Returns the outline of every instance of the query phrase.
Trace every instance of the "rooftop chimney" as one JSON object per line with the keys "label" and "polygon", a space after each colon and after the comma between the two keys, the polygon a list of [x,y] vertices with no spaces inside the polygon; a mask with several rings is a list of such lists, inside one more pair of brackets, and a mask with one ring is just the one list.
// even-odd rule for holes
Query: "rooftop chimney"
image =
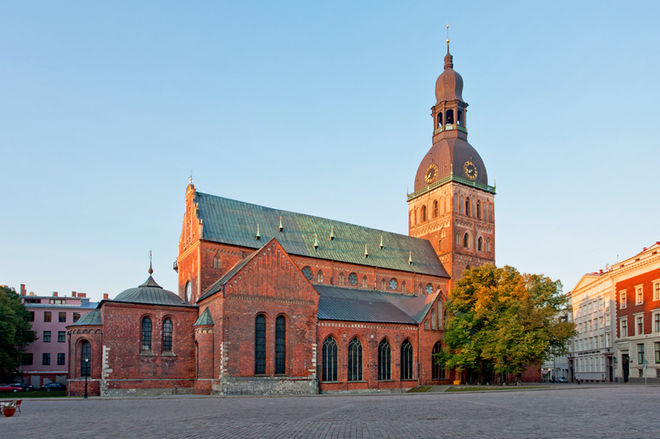
{"label": "rooftop chimney", "polygon": [[86,298],[86,293],[77,293],[77,297],[82,298]]}
{"label": "rooftop chimney", "polygon": [[108,300],[109,298],[108,293],[104,293],[103,296],[103,300]]}
{"label": "rooftop chimney", "polygon": [[53,292],[53,297],[58,297],[58,292]]}
{"label": "rooftop chimney", "polygon": [[73,298],[77,297],[77,295],[76,291],[72,291],[72,297],[75,297]]}
{"label": "rooftop chimney", "polygon": [[25,284],[20,284],[20,294],[21,296],[25,296],[26,294],[26,289]]}
{"label": "rooftop chimney", "polygon": [[604,273],[603,272],[602,268],[601,270],[600,268],[600,274]]}

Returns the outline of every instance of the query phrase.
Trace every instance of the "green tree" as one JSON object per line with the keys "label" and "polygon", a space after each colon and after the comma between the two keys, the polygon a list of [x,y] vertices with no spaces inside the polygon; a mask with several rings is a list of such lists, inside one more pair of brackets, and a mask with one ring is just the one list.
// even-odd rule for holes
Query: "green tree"
{"label": "green tree", "polygon": [[561,355],[567,352],[567,340],[576,334],[575,325],[560,317],[568,311],[566,296],[562,294],[561,283],[540,275],[522,274],[509,265],[501,268],[488,264],[464,272],[452,290],[447,305],[448,317],[445,332],[445,348],[437,358],[448,367],[482,373],[486,369],[508,373],[521,373],[526,366],[539,365],[552,353]]}
{"label": "green tree", "polygon": [[20,364],[21,357],[27,345],[35,340],[36,336],[32,330],[29,321],[30,313],[21,302],[20,297],[13,289],[2,286],[0,288],[0,378],[6,380],[11,378],[15,375]]}

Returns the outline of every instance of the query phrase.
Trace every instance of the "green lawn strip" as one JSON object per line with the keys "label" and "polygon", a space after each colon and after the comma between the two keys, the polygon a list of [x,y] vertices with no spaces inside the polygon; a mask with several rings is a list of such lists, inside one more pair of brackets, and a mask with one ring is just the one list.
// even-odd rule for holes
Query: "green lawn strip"
{"label": "green lawn strip", "polygon": [[459,392],[482,391],[512,390],[543,389],[548,389],[551,387],[535,386],[507,386],[503,387],[495,386],[471,387],[452,386],[445,391],[448,392]]}
{"label": "green lawn strip", "polygon": [[37,398],[66,397],[66,390],[54,390],[50,391],[34,391],[4,392],[0,392],[0,400],[13,400],[33,398]]}
{"label": "green lawn strip", "polygon": [[430,386],[426,385],[428,386],[418,386],[411,389],[406,392],[408,393],[423,393],[428,391],[434,386]]}

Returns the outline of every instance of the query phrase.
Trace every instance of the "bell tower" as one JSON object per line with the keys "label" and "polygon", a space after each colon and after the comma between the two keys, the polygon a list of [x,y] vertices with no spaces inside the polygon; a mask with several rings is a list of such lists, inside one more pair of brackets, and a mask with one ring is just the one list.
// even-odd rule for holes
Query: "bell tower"
{"label": "bell tower", "polygon": [[437,79],[435,88],[436,102],[431,111],[433,121],[432,146],[420,163],[415,179],[414,192],[408,195],[409,221],[409,235],[429,240],[452,278],[451,285],[461,276],[464,269],[495,262],[494,207],[495,187],[489,186],[486,168],[479,154],[467,141],[467,103],[462,99],[463,79],[453,68],[453,58],[449,50],[449,40],[447,40],[447,53],[444,60],[444,71]]}

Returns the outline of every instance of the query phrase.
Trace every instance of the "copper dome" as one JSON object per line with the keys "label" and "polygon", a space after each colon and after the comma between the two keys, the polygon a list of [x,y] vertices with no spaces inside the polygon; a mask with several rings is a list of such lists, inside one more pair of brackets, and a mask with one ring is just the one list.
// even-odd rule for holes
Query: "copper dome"
{"label": "copper dome", "polygon": [[435,92],[436,98],[436,105],[445,101],[452,101],[456,100],[463,101],[462,95],[463,85],[463,80],[460,74],[453,69],[453,58],[449,51],[449,46],[445,58],[444,71],[438,78],[436,82]]}

